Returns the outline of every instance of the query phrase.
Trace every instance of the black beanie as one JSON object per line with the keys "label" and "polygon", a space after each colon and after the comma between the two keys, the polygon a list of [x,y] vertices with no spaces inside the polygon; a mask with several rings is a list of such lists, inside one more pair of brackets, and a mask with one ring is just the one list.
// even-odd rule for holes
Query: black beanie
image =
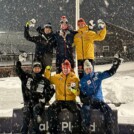
{"label": "black beanie", "polygon": [[52,29],[52,27],[51,23],[47,23],[45,24],[44,24],[43,28],[48,28]]}
{"label": "black beanie", "polygon": [[40,62],[37,61],[33,63],[33,69],[34,67],[38,67],[42,68],[42,66]]}

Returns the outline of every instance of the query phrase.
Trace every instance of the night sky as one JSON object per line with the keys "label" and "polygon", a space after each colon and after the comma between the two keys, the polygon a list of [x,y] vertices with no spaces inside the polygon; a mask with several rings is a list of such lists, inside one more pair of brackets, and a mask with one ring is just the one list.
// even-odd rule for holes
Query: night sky
{"label": "night sky", "polygon": [[[30,19],[35,18],[37,21],[36,27],[39,25],[46,24],[44,23],[51,22],[55,31],[60,28],[59,27],[60,16],[65,15],[67,16],[69,21],[73,26],[74,28],[75,24],[75,0],[0,0],[0,30],[3,31],[23,31],[23,25],[24,27],[26,21]],[[134,0],[81,0],[80,12],[81,16],[79,17],[83,17],[87,22],[91,19],[98,19],[100,18],[104,20],[112,23],[134,32],[134,25],[133,27],[134,21]]]}

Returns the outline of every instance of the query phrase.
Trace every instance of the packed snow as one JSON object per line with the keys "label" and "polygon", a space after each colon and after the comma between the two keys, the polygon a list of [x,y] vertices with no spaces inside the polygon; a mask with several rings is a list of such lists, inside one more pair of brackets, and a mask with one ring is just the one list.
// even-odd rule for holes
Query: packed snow
{"label": "packed snow", "polygon": [[[118,121],[119,123],[134,124],[134,62],[125,62],[127,63],[122,63],[114,76],[103,81],[102,85],[103,89],[103,93],[105,100],[113,109],[117,109],[118,111]],[[23,100],[21,92],[21,82],[18,77],[10,77],[6,78],[0,78],[0,116],[12,116],[12,112],[13,108],[22,108],[23,106]],[[108,65],[99,65],[95,66],[95,70],[97,71],[101,71],[108,70],[111,66],[111,64],[106,64]],[[55,97],[53,97],[50,102],[51,103],[54,101]],[[79,98],[77,98],[77,101],[79,101]]]}

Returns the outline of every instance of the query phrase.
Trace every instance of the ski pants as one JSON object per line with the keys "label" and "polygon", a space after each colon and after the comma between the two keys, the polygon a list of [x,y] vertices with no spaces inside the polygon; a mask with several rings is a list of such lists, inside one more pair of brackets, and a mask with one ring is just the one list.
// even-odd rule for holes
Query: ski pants
{"label": "ski pants", "polygon": [[87,134],[88,130],[90,127],[90,108],[94,109],[98,109],[104,114],[104,118],[106,130],[106,134],[113,134],[113,129],[112,125],[113,126],[112,111],[111,109],[105,102],[96,100],[92,100],[92,101],[91,103],[87,105],[88,104],[83,104],[82,108],[81,109],[82,125],[82,129],[85,130],[85,134]]}
{"label": "ski pants", "polygon": [[32,108],[30,108],[29,104],[25,104],[22,110],[23,110],[23,122],[21,130],[21,134],[28,134],[30,122],[32,119]]}
{"label": "ski pants", "polygon": [[[84,61],[87,59],[82,59],[84,60],[78,60],[78,61],[77,65],[78,63],[77,69],[78,67],[78,72],[79,78],[80,80],[83,76],[84,72]],[[91,63],[93,67],[93,71],[94,69],[94,60],[92,59],[88,59]]]}
{"label": "ski pants", "polygon": [[40,103],[36,104],[33,108],[33,126],[32,133],[36,134],[40,134],[41,133],[39,129],[39,123],[41,122],[42,118],[42,114],[44,110],[44,104],[43,103]]}
{"label": "ski pants", "polygon": [[[63,108],[67,108],[72,114],[73,112],[73,116],[76,116],[74,117],[79,118],[78,121],[72,122],[75,123],[79,123],[81,121],[80,110],[75,101],[55,101],[48,109],[49,117],[48,115],[49,121],[49,131],[51,134],[55,134],[59,133],[57,132],[58,116],[61,111]],[[72,134],[73,134],[73,130],[72,129]]]}

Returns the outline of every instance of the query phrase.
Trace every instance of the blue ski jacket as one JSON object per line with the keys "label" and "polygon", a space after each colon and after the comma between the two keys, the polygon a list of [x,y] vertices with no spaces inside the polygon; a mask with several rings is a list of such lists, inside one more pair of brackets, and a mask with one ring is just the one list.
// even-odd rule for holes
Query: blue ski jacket
{"label": "blue ski jacket", "polygon": [[113,65],[111,69],[103,72],[93,72],[87,75],[88,74],[84,74],[84,75],[80,81],[80,90],[82,93],[84,95],[88,97],[102,101],[103,101],[102,85],[102,80],[103,80],[110,77],[114,74],[115,74],[116,71],[119,65]]}

